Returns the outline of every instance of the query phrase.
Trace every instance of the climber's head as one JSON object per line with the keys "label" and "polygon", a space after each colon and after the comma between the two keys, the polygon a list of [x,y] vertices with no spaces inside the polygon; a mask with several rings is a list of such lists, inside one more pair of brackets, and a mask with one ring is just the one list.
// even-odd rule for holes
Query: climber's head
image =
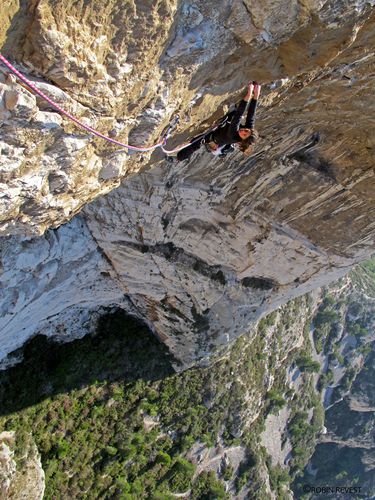
{"label": "climber's head", "polygon": [[238,131],[238,133],[242,140],[244,140],[250,137],[252,132],[251,129],[247,128],[240,128]]}
{"label": "climber's head", "polygon": [[[252,153],[254,144],[258,141],[259,137],[259,136],[258,132],[254,129],[240,129],[239,134],[242,140],[239,144],[239,147],[242,152],[247,156],[248,156]],[[240,133],[242,131],[249,131],[249,133],[246,137],[242,137]]]}

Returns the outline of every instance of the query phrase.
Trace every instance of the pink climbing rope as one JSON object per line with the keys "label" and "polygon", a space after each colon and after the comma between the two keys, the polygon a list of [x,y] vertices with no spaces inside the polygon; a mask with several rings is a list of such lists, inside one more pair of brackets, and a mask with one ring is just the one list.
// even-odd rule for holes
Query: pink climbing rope
{"label": "pink climbing rope", "polygon": [[194,141],[190,142],[188,142],[181,145],[171,150],[168,150],[164,148],[164,144],[160,146],[164,153],[169,154],[177,153],[178,152],[188,146],[193,142],[196,142]]}
{"label": "pink climbing rope", "polygon": [[151,151],[156,149],[159,147],[167,154],[175,153],[187,146],[189,143],[180,146],[171,150],[166,150],[164,146],[168,137],[171,127],[169,127],[167,132],[162,140],[156,144],[148,147],[139,147],[126,144],[106,136],[98,131],[87,125],[82,122],[61,107],[39,89],[10,63],[4,56],[0,54],[0,61],[25,84],[34,92],[46,101],[59,112],[84,129],[93,134],[109,142],[134,151],[143,152]]}

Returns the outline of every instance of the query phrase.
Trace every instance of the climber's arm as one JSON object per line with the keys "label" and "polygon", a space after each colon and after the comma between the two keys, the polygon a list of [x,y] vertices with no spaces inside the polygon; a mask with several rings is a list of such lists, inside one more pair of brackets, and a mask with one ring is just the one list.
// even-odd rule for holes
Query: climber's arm
{"label": "climber's arm", "polygon": [[254,86],[253,82],[250,82],[247,87],[247,92],[243,99],[246,103],[249,102],[253,94]]}
{"label": "climber's arm", "polygon": [[236,136],[238,130],[240,125],[241,119],[246,109],[247,104],[251,98],[253,93],[253,89],[254,87],[253,83],[249,83],[247,87],[247,91],[244,97],[240,102],[232,118],[230,127],[231,133],[232,136]]}
{"label": "climber's arm", "polygon": [[247,128],[252,129],[254,128],[255,120],[255,116],[258,100],[260,93],[261,86],[258,84],[254,84],[254,88],[253,95],[251,99],[247,115],[245,126]]}
{"label": "climber's arm", "polygon": [[254,128],[255,120],[255,116],[257,105],[257,99],[256,101],[253,97],[250,102],[250,103],[245,124],[246,129],[247,128],[252,129]]}

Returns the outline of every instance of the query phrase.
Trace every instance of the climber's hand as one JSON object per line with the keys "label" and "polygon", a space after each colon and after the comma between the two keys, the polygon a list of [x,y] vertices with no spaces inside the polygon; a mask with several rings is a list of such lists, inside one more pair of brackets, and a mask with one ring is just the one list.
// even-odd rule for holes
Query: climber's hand
{"label": "climber's hand", "polygon": [[253,97],[256,101],[259,97],[261,88],[261,85],[257,83],[255,83],[254,86],[253,95]]}
{"label": "climber's hand", "polygon": [[249,82],[248,86],[247,84],[247,92],[244,98],[244,99],[246,102],[250,101],[251,97],[252,97],[253,91],[254,86],[252,82]]}

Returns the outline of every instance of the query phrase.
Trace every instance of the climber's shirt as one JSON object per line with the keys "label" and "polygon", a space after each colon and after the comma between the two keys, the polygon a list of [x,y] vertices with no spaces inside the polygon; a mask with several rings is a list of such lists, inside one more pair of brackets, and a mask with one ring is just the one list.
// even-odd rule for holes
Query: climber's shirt
{"label": "climber's shirt", "polygon": [[257,104],[257,100],[251,98],[245,124],[241,126],[241,120],[246,109],[247,101],[241,100],[237,108],[226,116],[222,122],[215,129],[204,134],[201,134],[193,138],[189,145],[179,151],[176,158],[180,161],[188,158],[204,144],[211,153],[218,150],[213,147],[206,146],[212,143],[220,148],[220,153],[214,153],[223,156],[229,152],[233,151],[233,144],[243,142],[238,132],[240,128],[254,129],[255,115]]}
{"label": "climber's shirt", "polygon": [[243,128],[254,129],[255,117],[257,104],[257,100],[251,98],[245,124],[241,126],[241,120],[246,108],[247,102],[242,99],[236,109],[228,115],[228,118],[224,126],[219,127],[212,132],[211,131],[210,137],[217,145],[222,146],[239,142],[243,141],[242,140],[238,133],[239,128]]}

